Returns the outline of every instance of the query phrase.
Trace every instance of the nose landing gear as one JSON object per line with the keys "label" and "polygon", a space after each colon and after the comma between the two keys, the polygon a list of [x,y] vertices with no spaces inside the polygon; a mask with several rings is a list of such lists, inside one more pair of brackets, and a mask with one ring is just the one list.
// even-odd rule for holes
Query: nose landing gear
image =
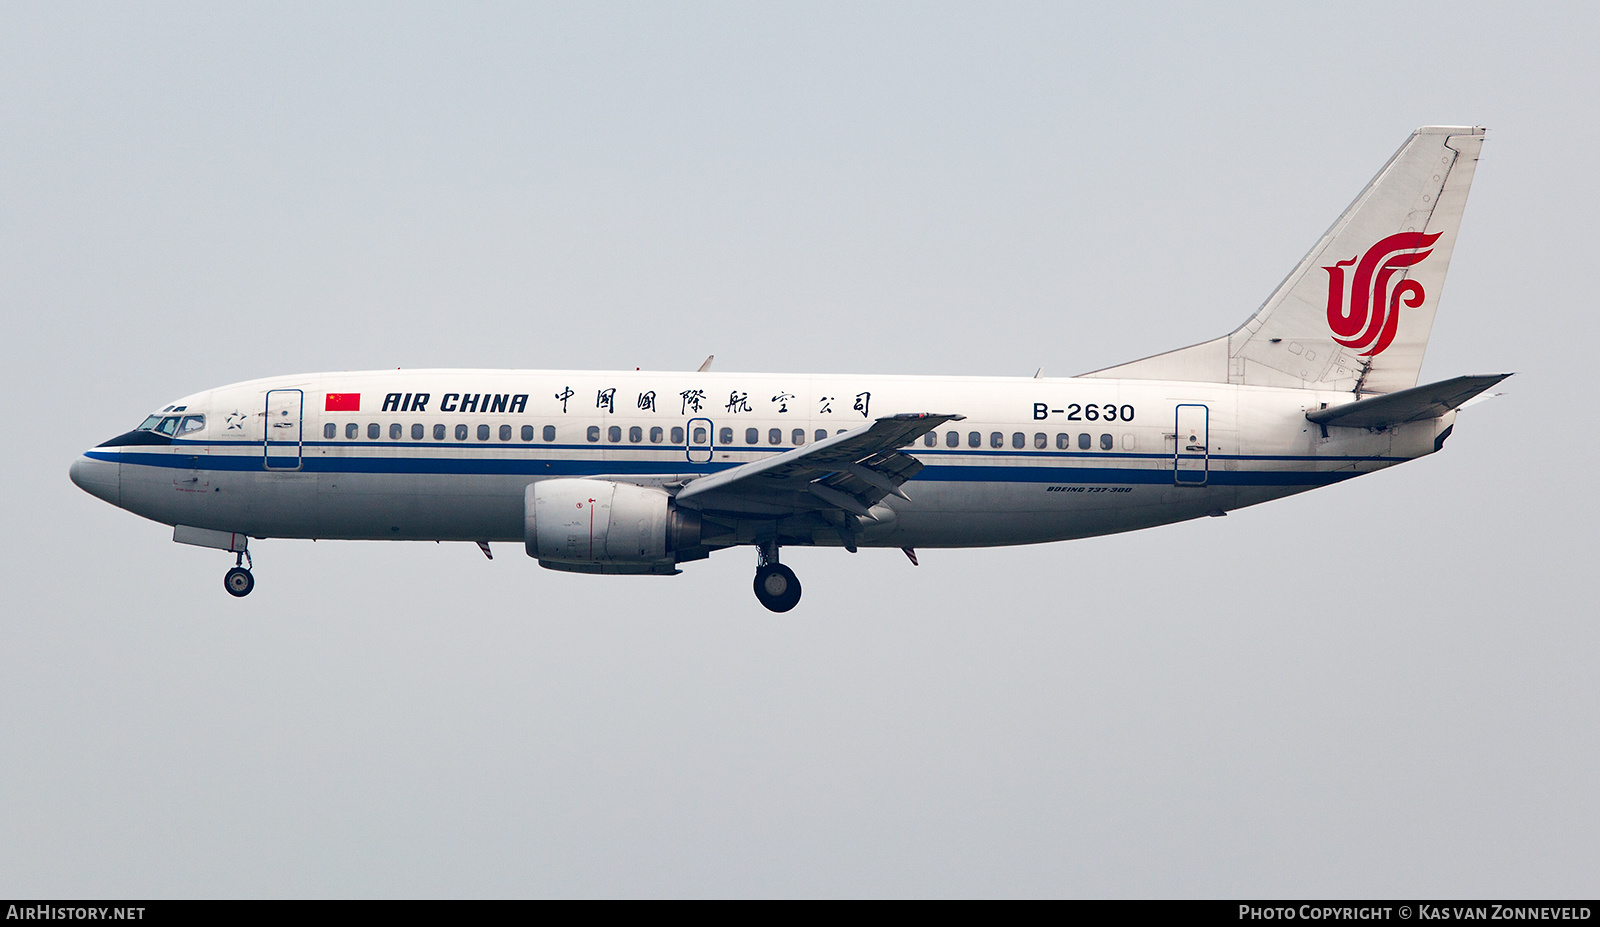
{"label": "nose landing gear", "polygon": [[236,597],[243,597],[247,595],[253,590],[254,582],[253,574],[245,564],[248,563],[253,566],[247,551],[239,551],[236,558],[236,566],[225,573],[224,585],[227,592]]}
{"label": "nose landing gear", "polygon": [[769,610],[779,613],[790,611],[797,604],[801,596],[801,586],[795,574],[792,570],[778,562],[778,549],[776,543],[763,544],[759,549],[759,562],[753,584],[754,592],[759,602]]}

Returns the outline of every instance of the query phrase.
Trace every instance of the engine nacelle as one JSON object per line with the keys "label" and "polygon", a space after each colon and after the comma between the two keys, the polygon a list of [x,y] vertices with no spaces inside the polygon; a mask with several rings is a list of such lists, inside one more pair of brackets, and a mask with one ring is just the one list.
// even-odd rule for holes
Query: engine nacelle
{"label": "engine nacelle", "polygon": [[677,510],[664,490],[603,480],[551,479],[530,484],[525,491],[525,542],[527,553],[548,568],[576,572],[603,573],[676,573],[674,551],[699,544],[699,524],[696,515]]}

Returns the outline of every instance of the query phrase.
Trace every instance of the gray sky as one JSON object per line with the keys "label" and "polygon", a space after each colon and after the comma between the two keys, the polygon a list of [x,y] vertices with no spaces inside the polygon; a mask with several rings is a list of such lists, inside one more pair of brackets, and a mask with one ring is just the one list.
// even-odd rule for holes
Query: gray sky
{"label": "gray sky", "polygon": [[[12,406],[0,580],[0,896],[664,895],[1523,896],[1600,893],[1600,642],[1594,594],[1599,443],[1583,412],[1594,391],[1598,13],[1592,5],[1348,4],[1238,6],[745,4],[712,5],[82,4],[0,4],[0,375]],[[800,608],[776,618],[750,596],[751,552],[725,552],[671,580],[556,575],[504,544],[491,564],[470,545],[259,542],[254,595],[236,602],[221,590],[226,554],[171,544],[169,531],[82,494],[66,478],[73,457],[179,395],[256,376],[331,369],[463,366],[691,369],[712,352],[719,370],[1068,375],[1219,335],[1243,321],[1414,127],[1433,122],[1491,127],[1422,378],[1516,370],[1504,397],[1463,413],[1446,452],[1378,475],[1216,519],[1101,539],[1010,550],[942,551],[785,552],[806,586]]]}

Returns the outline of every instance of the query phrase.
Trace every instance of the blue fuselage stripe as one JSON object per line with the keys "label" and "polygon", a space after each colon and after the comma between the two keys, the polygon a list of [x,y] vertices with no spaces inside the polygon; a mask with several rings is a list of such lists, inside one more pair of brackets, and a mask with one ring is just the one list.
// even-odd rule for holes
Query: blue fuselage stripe
{"label": "blue fuselage stripe", "polygon": [[[686,446],[667,444],[638,445],[622,444],[531,444],[439,441],[308,441],[302,442],[305,448],[373,449],[404,449],[417,448],[490,451],[570,451],[653,454],[665,453],[684,454]],[[920,458],[951,457],[985,457],[999,459],[1110,459],[1171,461],[1172,453],[1143,453],[1119,451],[957,448],[930,448],[918,446],[903,448],[904,452]],[[1409,458],[1387,456],[1224,454],[1208,454],[1210,460],[1332,462],[1368,462],[1405,463]],[[260,441],[186,441],[179,439],[172,442],[173,447],[261,449]],[[777,454],[793,450],[789,446],[718,445],[709,449],[718,452]],[[273,442],[274,451],[294,448],[293,442]],[[701,446],[694,449],[702,453],[708,448]],[[1198,459],[1201,455],[1183,455]]]}
{"label": "blue fuselage stripe", "polygon": [[[299,461],[298,472],[320,474],[360,473],[365,474],[555,476],[591,476],[600,474],[655,475],[711,473],[741,465],[737,463],[697,463],[655,460],[636,461],[553,458],[373,456],[306,456]],[[1171,455],[1079,454],[1070,464],[1066,455],[1052,455],[1063,462],[1049,466],[928,463],[915,479],[919,481],[1015,483],[1171,484],[1174,478],[1171,466],[1085,466],[1092,458],[1170,462]],[[294,456],[272,456],[273,468],[264,468],[261,455],[157,453],[96,449],[86,454],[94,459],[155,468],[239,472],[281,472],[281,466],[293,467]],[[1212,466],[1206,480],[1213,485],[1324,485],[1362,474],[1363,470],[1345,469],[1336,472],[1305,470],[1228,470]],[[1398,462],[1390,458],[1239,457],[1213,457],[1213,460],[1328,462],[1361,461],[1376,464]],[[981,456],[1038,459],[1044,454],[986,455]]]}

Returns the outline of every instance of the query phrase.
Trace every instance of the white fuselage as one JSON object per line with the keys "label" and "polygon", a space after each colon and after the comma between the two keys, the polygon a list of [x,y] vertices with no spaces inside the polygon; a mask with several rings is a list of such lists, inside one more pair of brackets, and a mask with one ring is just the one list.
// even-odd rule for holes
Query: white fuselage
{"label": "white fuselage", "polygon": [[[198,393],[176,403],[205,424],[164,444],[96,448],[86,454],[86,488],[124,508],[163,523],[268,537],[431,540],[514,541],[524,538],[524,493],[529,483],[548,478],[601,476],[660,485],[755,461],[899,412],[964,414],[903,450],[926,464],[885,517],[860,536],[863,546],[960,547],[1035,543],[1126,531],[1216,513],[1311,489],[1431,453],[1454,414],[1384,430],[1314,426],[1306,412],[1355,400],[1351,393],[1200,383],[1089,378],[1047,379],[652,372],[421,370],[330,373],[256,380]],[[837,535],[821,531],[810,543],[839,544]]]}

